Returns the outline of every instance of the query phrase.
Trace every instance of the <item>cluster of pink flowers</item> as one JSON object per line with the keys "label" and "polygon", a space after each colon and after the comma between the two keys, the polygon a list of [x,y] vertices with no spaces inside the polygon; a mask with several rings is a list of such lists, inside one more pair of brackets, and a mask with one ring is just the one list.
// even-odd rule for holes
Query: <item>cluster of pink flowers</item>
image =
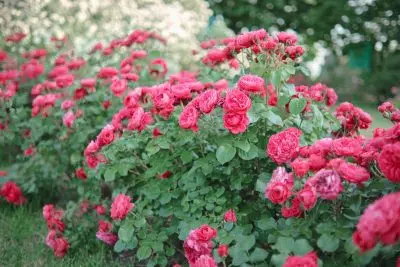
{"label": "cluster of pink flowers", "polygon": [[18,70],[14,69],[9,69],[11,70],[5,70],[0,72],[0,85],[5,87],[4,88],[4,89],[0,88],[0,100],[10,100],[14,97],[17,92],[19,88],[19,82],[18,80],[20,76],[20,72]]}
{"label": "cluster of pink flowers", "polygon": [[184,242],[184,248],[185,256],[189,263],[190,267],[216,267],[217,265],[215,261],[212,257],[212,250],[213,244],[211,240],[217,236],[217,231],[209,225],[203,225],[198,228],[191,230],[189,234]]}
{"label": "cluster of pink flowers", "polygon": [[109,222],[101,220],[99,220],[98,225],[98,230],[96,233],[96,238],[102,241],[106,244],[112,246],[116,245],[115,244],[118,240],[118,236],[114,233],[112,231],[112,224]]}
{"label": "cluster of pink flowers", "polygon": [[143,44],[150,39],[157,40],[166,45],[166,41],[163,37],[156,33],[143,30],[135,30],[123,38],[121,38],[112,40],[106,47],[101,43],[96,43],[92,48],[89,53],[90,54],[94,53],[97,51],[101,52],[104,56],[108,56],[112,55],[117,48],[122,47],[130,47],[134,44]]}
{"label": "cluster of pink flowers", "polygon": [[68,241],[64,238],[63,234],[65,229],[65,225],[62,219],[64,213],[63,210],[57,210],[52,204],[48,204],[43,207],[43,217],[47,224],[49,231],[45,241],[46,245],[52,249],[56,257],[62,257],[68,252],[69,246]]}
{"label": "cluster of pink flowers", "polygon": [[[329,200],[336,199],[343,190],[342,180],[359,185],[369,180],[371,175],[369,171],[366,167],[364,157],[371,156],[370,150],[371,143],[359,137],[341,137],[336,139],[326,138],[319,140],[310,146],[299,147],[299,137],[301,133],[298,129],[293,128],[289,128],[270,137],[267,147],[267,153],[270,158],[280,165],[285,163],[289,164],[293,172],[288,174],[284,167],[278,167],[274,172],[271,179],[266,188],[266,197],[274,203],[284,204],[293,195],[291,206],[282,208],[282,213],[284,217],[297,217],[301,216],[304,210],[308,210],[314,207],[318,197]],[[396,152],[384,152],[389,151],[396,150],[396,144],[388,146],[386,150],[372,156],[379,159],[379,156],[385,158],[382,169],[390,169],[389,173],[389,177],[393,177],[398,164],[396,162]],[[313,173],[305,182],[303,188],[296,193],[292,191],[293,187],[293,174],[300,179],[309,175],[309,173]]]}
{"label": "cluster of pink flowers", "polygon": [[27,37],[27,34],[26,34],[22,32],[16,32],[14,33],[9,35],[4,38],[5,41],[7,42],[18,43],[20,42]]}
{"label": "cluster of pink flowers", "polygon": [[[21,205],[27,202],[26,201],[26,200],[21,189],[20,188],[17,184],[11,181],[7,181],[1,186],[0,191],[0,196],[4,198],[6,201],[15,205]],[[1,176],[4,176],[8,174],[3,172]]]}
{"label": "cluster of pink flowers", "polygon": [[366,208],[362,216],[360,218],[356,230],[353,235],[353,241],[359,248],[363,252],[370,250],[379,242],[383,243],[385,245],[390,245],[394,244],[400,240],[400,192],[390,194],[386,195],[377,200]]}
{"label": "cluster of pink flowers", "polygon": [[[203,63],[212,67],[227,61],[232,68],[236,68],[240,67],[234,55],[247,49],[251,51],[253,55],[263,53],[268,56],[273,55],[278,57],[283,62],[289,58],[293,60],[304,54],[304,50],[301,46],[297,46],[297,37],[291,33],[283,32],[278,33],[275,38],[271,36],[263,29],[252,31],[233,37],[224,38],[220,43],[215,40],[210,40],[202,43],[201,46],[204,49],[209,49],[202,60]],[[219,43],[222,47],[214,47]]]}
{"label": "cluster of pink flowers", "polygon": [[107,124],[102,130],[97,137],[95,141],[91,141],[86,148],[84,152],[84,154],[87,163],[90,168],[96,168],[97,165],[101,162],[105,162],[105,158],[102,154],[98,153],[102,147],[109,145],[110,143],[114,141],[115,137],[114,131],[115,129],[113,125]]}
{"label": "cluster of pink flowers", "polygon": [[400,122],[400,109],[396,108],[392,103],[387,101],[387,102],[382,103],[378,108],[378,110],[383,116],[384,117],[389,119],[393,122],[397,123]]}
{"label": "cluster of pink flowers", "polygon": [[39,61],[35,59],[32,59],[27,62],[22,64],[21,67],[21,76],[25,78],[32,79],[30,80],[36,79],[42,74],[43,74],[45,70],[44,65],[39,62]]}
{"label": "cluster of pink flowers", "polygon": [[[161,84],[149,87],[138,87],[133,90],[128,92],[123,99],[123,107],[114,115],[111,123],[104,128],[95,141],[92,141],[85,150],[85,155],[88,166],[95,169],[99,162],[104,162],[104,158],[98,153],[103,146],[108,145],[124,130],[139,131],[146,130],[147,126],[153,123],[153,115],[158,115],[168,120],[177,105],[190,101],[185,107],[179,119],[179,123],[182,128],[187,129],[198,130],[197,123],[201,112],[205,114],[211,113],[217,105],[222,105],[223,101],[220,96],[220,92],[227,89],[228,85],[226,80],[221,80],[214,83],[201,83],[196,78],[197,74],[188,71],[184,71],[179,73],[171,75],[169,81]],[[112,87],[114,82],[119,84],[121,80],[119,78],[115,79],[118,71],[110,68],[104,68],[100,70],[98,77],[106,79],[113,77]],[[228,109],[234,107],[235,97],[226,105]],[[125,89],[114,88],[114,91],[121,92],[121,97]],[[153,103],[149,111],[144,110],[148,108],[147,102]],[[109,141],[100,142],[100,140],[105,137]],[[243,115],[243,106],[241,110],[236,112]],[[248,103],[248,110],[251,106],[251,102]],[[245,94],[241,93],[249,101],[249,99]],[[242,104],[237,102],[236,106]]]}
{"label": "cluster of pink flowers", "polygon": [[342,102],[336,109],[335,115],[337,119],[341,122],[342,127],[342,131],[339,132],[338,135],[350,136],[357,135],[359,129],[368,129],[372,122],[372,118],[368,113],[348,102]]}
{"label": "cluster of pink flowers", "polygon": [[318,257],[316,253],[314,252],[310,252],[303,256],[290,256],[288,257],[283,265],[283,267],[318,267]]}
{"label": "cluster of pink flowers", "polygon": [[[286,163],[292,169],[293,173],[287,173],[284,167],[278,167],[274,172],[271,179],[266,188],[265,195],[272,203],[285,204],[293,196],[290,206],[283,205],[282,211],[283,217],[300,217],[304,211],[313,208],[318,197],[328,200],[335,200],[344,189],[343,182],[351,183],[360,186],[371,178],[371,174],[368,167],[376,162],[383,175],[392,182],[400,182],[400,124],[396,124],[391,128],[386,130],[380,129],[376,130],[372,139],[366,139],[361,136],[350,137],[346,136],[333,139],[329,138],[322,139],[309,146],[299,147],[300,130],[293,128],[287,129],[270,137],[267,147],[267,155],[279,165]],[[293,193],[293,174],[298,178],[309,177],[305,181],[303,188]]]}
{"label": "cluster of pink flowers", "polygon": [[55,104],[56,100],[61,99],[63,95],[59,94],[48,94],[44,95],[40,95],[35,98],[32,103],[32,116],[34,117],[38,115],[38,114],[42,114],[43,117],[47,117],[49,114],[50,110]]}
{"label": "cluster of pink flowers", "polygon": [[[232,133],[235,134],[243,133],[247,128],[249,123],[249,119],[247,113],[253,104],[248,94],[265,94],[264,78],[254,75],[244,75],[238,80],[237,87],[231,90],[227,90],[227,84],[222,81],[217,82],[223,84],[222,88],[217,88],[216,84],[214,84],[214,89],[209,89],[199,95],[186,105],[179,117],[179,124],[182,129],[190,129],[194,131],[198,131],[198,121],[200,117],[200,114],[209,114],[218,106],[222,106],[224,111],[223,118],[224,127]],[[225,96],[221,95],[225,90],[226,92]]]}
{"label": "cluster of pink flowers", "polygon": [[311,86],[296,86],[295,89],[297,93],[294,97],[298,97],[300,96],[309,100],[310,103],[310,101],[321,102],[325,102],[325,104],[329,107],[330,107],[336,104],[338,97],[334,89],[330,88],[323,84],[319,83],[316,84]]}

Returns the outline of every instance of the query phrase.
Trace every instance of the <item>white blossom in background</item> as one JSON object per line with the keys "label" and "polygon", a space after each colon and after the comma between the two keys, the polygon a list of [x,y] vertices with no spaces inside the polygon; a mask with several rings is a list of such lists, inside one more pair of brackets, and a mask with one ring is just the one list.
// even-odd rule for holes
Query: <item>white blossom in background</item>
{"label": "white blossom in background", "polygon": [[19,31],[29,34],[35,44],[39,44],[54,35],[60,37],[67,35],[79,54],[88,52],[93,44],[99,41],[107,43],[114,38],[124,36],[135,29],[142,29],[156,32],[168,40],[168,44],[166,52],[172,61],[184,62],[190,59],[192,50],[198,48],[197,35],[207,27],[208,20],[212,13],[207,4],[204,0],[82,0],[78,1],[74,0],[6,0],[0,3],[0,29],[3,36]]}

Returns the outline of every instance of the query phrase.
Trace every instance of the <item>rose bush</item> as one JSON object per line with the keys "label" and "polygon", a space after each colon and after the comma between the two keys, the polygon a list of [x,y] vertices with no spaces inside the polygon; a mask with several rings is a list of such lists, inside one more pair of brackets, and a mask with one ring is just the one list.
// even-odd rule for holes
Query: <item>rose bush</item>
{"label": "rose bush", "polygon": [[[0,139],[2,147],[10,149],[13,158],[7,160],[13,164],[8,171],[8,178],[18,182],[27,194],[40,192],[43,196],[55,196],[72,191],[83,191],[82,183],[75,178],[86,180],[82,152],[90,138],[98,132],[119,106],[119,96],[130,86],[136,86],[139,82],[145,84],[155,83],[161,76],[152,75],[150,69],[151,62],[155,57],[152,47],[154,42],[166,42],[162,37],[154,33],[137,30],[126,36],[111,42],[112,54],[104,55],[104,49],[95,48],[84,58],[73,56],[74,51],[66,45],[59,47],[52,47],[24,52],[21,59],[18,54],[3,52],[7,55],[2,62],[1,82],[3,87],[0,92],[1,109],[0,114],[1,132]],[[18,46],[18,41],[13,47]]]}
{"label": "rose bush", "polygon": [[[284,32],[272,36],[264,30],[257,30],[222,40],[212,40],[202,44],[202,59],[195,72],[185,71],[168,75],[168,65],[161,57],[141,64],[135,62],[147,53],[134,51],[127,58],[117,58],[114,64],[101,64],[102,68],[90,60],[67,61],[57,58],[58,65],[48,72],[49,82],[32,83],[32,115],[11,120],[14,109],[9,107],[3,111],[5,130],[15,127],[20,131],[29,125],[30,138],[9,138],[22,143],[26,160],[19,156],[7,177],[19,182],[29,194],[29,183],[16,177],[35,177],[35,184],[49,183],[57,188],[76,190],[63,211],[46,204],[42,214],[49,229],[46,243],[58,258],[77,248],[84,238],[97,239],[118,253],[132,253],[133,263],[151,266],[286,266],[328,266],[343,263],[353,266],[364,266],[376,261],[379,266],[394,266],[399,250],[398,212],[399,166],[400,123],[389,129],[375,129],[373,139],[362,136],[359,129],[369,129],[372,120],[369,114],[350,103],[341,103],[335,108],[337,97],[333,89],[319,83],[311,86],[295,85],[288,80],[299,71],[307,72],[301,63],[302,47],[297,45],[297,36]],[[17,205],[26,200],[14,184],[5,186],[0,193]],[[114,47],[128,47],[140,37],[160,37],[150,33],[136,32],[123,39],[113,40]],[[34,57],[23,67],[28,77],[40,77],[44,71]],[[396,124],[395,108],[386,103],[379,110]],[[17,75],[5,80],[9,92],[16,92],[15,79],[22,84]],[[88,67],[88,75],[74,73]],[[129,52],[123,49],[114,56]],[[81,85],[74,91],[74,83]],[[75,174],[78,179],[67,179]],[[238,74],[231,77],[232,69]]]}

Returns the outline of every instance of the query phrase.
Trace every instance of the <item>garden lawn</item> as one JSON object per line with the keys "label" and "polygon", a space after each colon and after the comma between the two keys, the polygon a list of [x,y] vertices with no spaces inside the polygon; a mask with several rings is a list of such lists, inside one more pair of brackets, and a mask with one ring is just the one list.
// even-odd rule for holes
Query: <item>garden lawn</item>
{"label": "garden lawn", "polygon": [[94,254],[88,254],[89,248],[85,247],[81,247],[81,253],[74,253],[74,255],[67,254],[63,259],[57,259],[49,248],[45,246],[44,241],[47,231],[46,226],[39,208],[33,208],[34,205],[15,207],[9,205],[2,202],[0,204],[0,266],[28,266],[30,267],[43,266],[112,266],[109,261],[107,264],[105,259],[110,258],[107,254],[108,249],[103,246]]}

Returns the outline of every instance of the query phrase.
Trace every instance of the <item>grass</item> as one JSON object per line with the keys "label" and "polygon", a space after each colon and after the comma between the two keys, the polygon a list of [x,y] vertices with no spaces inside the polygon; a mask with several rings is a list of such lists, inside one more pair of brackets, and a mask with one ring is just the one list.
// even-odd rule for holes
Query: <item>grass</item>
{"label": "grass", "polygon": [[355,103],[356,106],[360,106],[363,110],[367,112],[372,116],[373,120],[372,124],[370,128],[366,130],[362,130],[361,133],[368,137],[372,137],[373,133],[373,129],[378,128],[385,128],[383,129],[390,128],[393,124],[388,120],[383,118],[382,116],[377,109],[377,106],[374,104],[363,104],[357,105],[359,104]]}
{"label": "grass", "polygon": [[84,246],[80,248],[79,253],[69,254],[61,260],[54,256],[49,248],[45,246],[44,241],[47,231],[46,226],[42,218],[41,212],[33,205],[18,207],[14,207],[3,203],[0,207],[0,266],[28,266],[32,267],[41,266],[80,266],[84,267],[95,266],[111,266],[110,256],[106,251],[110,250],[103,246],[93,254],[89,254],[90,249]]}

